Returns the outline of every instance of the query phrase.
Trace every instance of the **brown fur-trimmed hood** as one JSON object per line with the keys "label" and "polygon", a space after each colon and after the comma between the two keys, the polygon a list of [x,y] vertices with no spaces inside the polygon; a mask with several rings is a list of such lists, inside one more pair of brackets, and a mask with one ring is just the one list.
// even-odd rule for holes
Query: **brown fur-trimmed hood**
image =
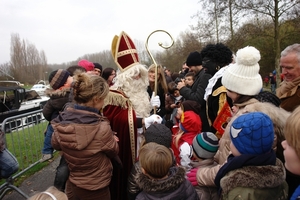
{"label": "brown fur-trimmed hood", "polygon": [[174,190],[174,188],[178,188],[186,179],[185,178],[185,170],[181,167],[172,167],[170,169],[168,178],[160,180],[151,179],[147,176],[142,173],[141,172],[137,178],[137,183],[142,190],[146,192],[158,192],[156,191],[162,192],[167,191]]}
{"label": "brown fur-trimmed hood", "polygon": [[51,88],[50,90],[49,88],[45,90],[45,95],[50,97],[55,96],[59,96],[57,97],[61,96],[65,96],[69,91],[70,94],[71,88],[64,88],[55,90]]}
{"label": "brown fur-trimmed hood", "polygon": [[278,159],[276,159],[276,165],[272,166],[273,165],[261,166],[248,166],[228,172],[221,180],[220,183],[222,190],[223,194],[226,194],[233,189],[237,187],[256,188],[260,189],[265,188],[272,188],[276,187],[280,185],[285,181],[286,175],[285,169],[282,162]]}

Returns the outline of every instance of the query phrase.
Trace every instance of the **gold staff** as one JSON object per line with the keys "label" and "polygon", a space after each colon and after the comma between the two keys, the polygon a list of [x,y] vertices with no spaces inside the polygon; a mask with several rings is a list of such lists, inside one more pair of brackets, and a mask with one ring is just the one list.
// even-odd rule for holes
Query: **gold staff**
{"label": "gold staff", "polygon": [[[172,43],[168,46],[162,46],[164,45],[160,42],[159,41],[158,45],[165,49],[167,49],[171,47],[174,43],[174,39],[173,38],[167,31],[163,30],[156,30],[149,34],[149,36],[147,38],[145,45],[145,47],[155,66],[155,80],[154,91],[154,95],[158,94],[157,93],[157,64],[153,56],[149,50],[148,47],[148,42],[151,35],[157,32],[163,32],[168,34],[171,39]],[[154,114],[156,114],[156,108],[154,108]]]}

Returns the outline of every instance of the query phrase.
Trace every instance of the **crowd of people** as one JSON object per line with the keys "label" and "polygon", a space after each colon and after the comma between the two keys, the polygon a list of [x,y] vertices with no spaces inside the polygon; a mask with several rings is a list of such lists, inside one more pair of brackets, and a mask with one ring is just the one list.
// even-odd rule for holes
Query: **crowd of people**
{"label": "crowd of people", "polygon": [[[207,45],[200,51],[191,52],[187,57],[180,72],[174,73],[160,65],[152,65],[148,67],[140,63],[135,45],[132,40],[124,31],[119,36],[115,36],[112,42],[112,56],[119,69],[104,68],[98,63],[82,60],[67,69],[59,69],[50,73],[49,80],[51,87],[46,93],[51,97],[42,110],[48,122],[40,163],[52,159],[54,148],[60,152],[61,159],[56,171],[53,187],[34,196],[46,196],[65,195],[61,198],[72,200],[110,199],[114,200],[149,199],[213,199],[300,199],[300,127],[298,121],[300,114],[300,44],[292,44],[281,52],[280,64],[284,78],[275,92],[264,91],[259,63],[261,56],[259,50],[252,46],[243,47],[234,54],[228,47],[221,43]],[[1,177],[5,178],[16,171],[17,163],[4,146],[0,145],[0,157],[10,158],[12,165],[10,171],[1,165]]]}

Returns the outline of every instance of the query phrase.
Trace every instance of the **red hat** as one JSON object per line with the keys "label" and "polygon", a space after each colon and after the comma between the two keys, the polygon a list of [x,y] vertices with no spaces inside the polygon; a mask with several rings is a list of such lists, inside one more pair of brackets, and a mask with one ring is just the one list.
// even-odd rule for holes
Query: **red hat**
{"label": "red hat", "polygon": [[202,130],[202,122],[199,115],[197,114],[193,111],[186,111],[183,113],[182,114],[179,125],[181,130],[182,130],[186,133],[200,133]]}
{"label": "red hat", "polygon": [[94,64],[91,62],[87,60],[83,60],[85,59],[81,60],[78,62],[78,65],[86,69],[86,71],[93,71],[94,69]]}
{"label": "red hat", "polygon": [[120,35],[121,36],[116,36],[113,38],[111,50],[112,50],[112,55],[115,61],[121,72],[122,72],[137,64],[139,64],[138,54],[135,46],[131,38],[123,31],[122,31]]}

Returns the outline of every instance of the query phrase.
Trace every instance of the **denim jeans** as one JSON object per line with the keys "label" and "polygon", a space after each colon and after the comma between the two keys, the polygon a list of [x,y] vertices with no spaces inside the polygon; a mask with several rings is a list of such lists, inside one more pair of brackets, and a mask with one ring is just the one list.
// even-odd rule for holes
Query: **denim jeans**
{"label": "denim jeans", "polygon": [[276,94],[276,84],[271,84],[271,92],[274,94]]}
{"label": "denim jeans", "polygon": [[51,144],[51,138],[54,131],[54,130],[51,124],[49,123],[47,127],[46,133],[44,141],[44,146],[42,150],[42,153],[45,154],[53,154],[54,149],[53,148]]}
{"label": "denim jeans", "polygon": [[5,148],[1,153],[0,151],[0,177],[4,178],[8,178],[9,177],[13,174],[18,170],[19,166],[17,159]]}
{"label": "denim jeans", "polygon": [[59,190],[63,192],[65,192],[65,188],[67,180],[68,180],[69,174],[68,164],[67,163],[63,156],[61,156],[60,162],[58,166],[57,166],[55,178],[54,182],[54,186]]}

